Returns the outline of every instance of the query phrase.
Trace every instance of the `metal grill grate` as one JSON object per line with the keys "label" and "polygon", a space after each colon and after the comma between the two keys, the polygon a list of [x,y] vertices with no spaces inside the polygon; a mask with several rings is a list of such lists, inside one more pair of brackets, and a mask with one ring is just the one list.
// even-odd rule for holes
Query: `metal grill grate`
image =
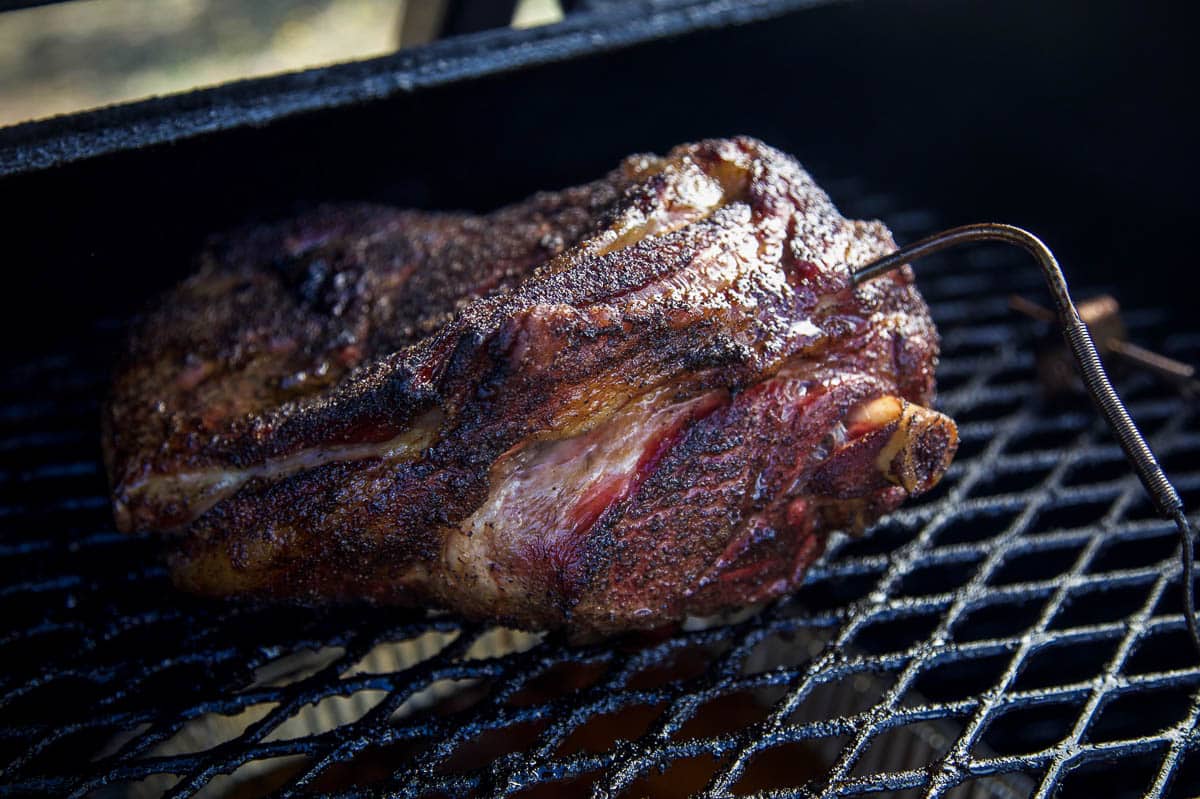
{"label": "metal grill grate", "polygon": [[[796,596],[737,623],[574,649],[555,639],[508,635],[447,617],[387,609],[320,610],[227,606],[193,600],[170,589],[153,540],[112,533],[96,438],[97,398],[122,325],[101,324],[95,340],[7,371],[0,393],[0,712],[0,794],[39,796],[199,795],[476,796],[856,796],[887,789],[901,796],[1190,796],[1200,788],[1196,727],[1200,673],[1181,615],[1177,540],[1172,525],[1158,520],[1099,420],[1086,404],[1047,407],[1033,385],[1033,326],[1008,314],[1008,291],[1040,296],[1041,276],[1015,253],[984,250],[923,262],[918,277],[944,337],[940,404],[959,421],[962,444],[956,463],[933,495],[905,506],[861,540],[837,539]],[[1192,510],[1200,507],[1200,411],[1136,374],[1118,385]],[[855,181],[832,182],[833,193],[852,216],[882,217],[904,241],[938,228],[934,214],[905,211],[889,197],[864,195]],[[1186,360],[1200,360],[1200,334],[1163,335],[1159,314],[1130,314],[1132,336]]]}

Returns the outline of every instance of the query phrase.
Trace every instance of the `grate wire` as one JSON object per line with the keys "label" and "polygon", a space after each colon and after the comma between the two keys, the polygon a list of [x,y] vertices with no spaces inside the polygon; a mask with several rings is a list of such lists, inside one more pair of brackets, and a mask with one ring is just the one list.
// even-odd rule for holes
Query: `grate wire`
{"label": "grate wire", "polygon": [[[682,795],[684,789],[703,797],[846,797],[889,791],[924,797],[1083,796],[1087,771],[1101,763],[1137,784],[1135,795],[1174,797],[1196,793],[1200,672],[1186,636],[1174,526],[1156,518],[1101,422],[1082,399],[1052,406],[1037,396],[1032,355],[1038,330],[1007,313],[1007,293],[1038,294],[1042,277],[1019,254],[987,249],[923,261],[917,277],[943,335],[940,406],[959,421],[963,449],[938,490],[890,515],[862,540],[837,535],[794,597],[722,624],[573,648],[556,636],[518,636],[499,646],[496,631],[440,614],[369,608],[300,609],[203,602],[171,591],[154,539],[113,533],[95,433],[96,403],[121,326],[102,319],[94,340],[11,367],[0,380],[0,720],[0,794],[8,796],[216,796],[220,795],[453,797]],[[1144,375],[1132,374],[1117,385],[1191,508],[1200,507],[1200,412]],[[910,209],[888,195],[863,195],[860,181],[829,184],[848,214],[881,217],[906,241],[941,227],[936,213]],[[1171,330],[1164,315],[1149,310],[1125,316],[1134,338],[1185,359],[1200,360],[1200,334]],[[1159,692],[1177,698],[1175,715],[1098,729],[1107,712]],[[881,760],[878,751],[912,730],[936,731],[946,746]],[[807,767],[764,772],[759,766],[780,751],[805,753]],[[1008,724],[1003,721],[1031,712],[1059,713],[1059,728]],[[1136,768],[1148,758],[1154,766],[1142,781]]]}

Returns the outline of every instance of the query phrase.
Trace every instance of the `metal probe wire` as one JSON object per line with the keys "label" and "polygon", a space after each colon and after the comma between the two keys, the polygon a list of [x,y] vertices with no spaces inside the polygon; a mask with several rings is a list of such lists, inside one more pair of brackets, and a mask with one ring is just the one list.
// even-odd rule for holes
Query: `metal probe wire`
{"label": "metal probe wire", "polygon": [[1173,520],[1180,534],[1185,615],[1188,629],[1195,645],[1200,651],[1200,630],[1197,626],[1194,590],[1194,572],[1193,531],[1180,496],[1167,477],[1109,380],[1087,327],[1081,318],[1069,294],[1066,280],[1056,259],[1048,247],[1032,233],[1018,227],[995,223],[979,223],[954,228],[925,238],[851,271],[853,284],[858,285],[908,263],[959,245],[984,242],[998,242],[1020,247],[1035,258],[1042,270],[1054,302],[1063,333],[1078,365],[1086,389],[1094,400],[1161,516]]}

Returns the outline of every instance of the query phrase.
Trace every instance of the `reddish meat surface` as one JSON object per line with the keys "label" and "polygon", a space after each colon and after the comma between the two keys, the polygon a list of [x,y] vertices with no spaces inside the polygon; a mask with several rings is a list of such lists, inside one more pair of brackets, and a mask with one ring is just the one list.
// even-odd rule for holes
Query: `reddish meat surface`
{"label": "reddish meat surface", "polygon": [[596,183],[546,194],[482,217],[340,206],[219,240],[201,255],[199,272],[165,297],[134,331],[105,413],[104,440],[119,527],[170,532],[175,582],[198,593],[315,602],[356,600],[437,606],[525,627],[566,628],[579,639],[657,625],[777,597],[795,587],[833,529],[858,530],[940,479],[958,442],[953,421],[925,408],[933,396],[937,335],[907,268],[853,288],[848,268],[895,249],[882,224],[845,220],[793,159],[755,140],[740,138],[680,146],[664,157],[634,156]]}

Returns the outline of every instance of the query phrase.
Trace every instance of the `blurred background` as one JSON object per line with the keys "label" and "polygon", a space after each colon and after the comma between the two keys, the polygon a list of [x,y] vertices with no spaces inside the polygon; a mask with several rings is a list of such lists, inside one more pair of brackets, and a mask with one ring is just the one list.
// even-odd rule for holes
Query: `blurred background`
{"label": "blurred background", "polygon": [[[327,201],[376,201],[414,208],[487,210],[544,190],[591,180],[632,152],[659,151],[707,136],[754,135],[798,157],[824,186],[853,178],[870,191],[938,211],[944,225],[998,219],[1039,231],[1079,280],[1110,291],[1131,306],[1192,305],[1190,254],[1180,234],[1200,225],[1194,96],[1196,6],[1164,0],[920,0],[759,0],[755,3],[628,0],[75,0],[0,14],[0,125],[1,197],[19,199],[7,227],[21,232],[9,257],[27,266],[8,275],[10,296],[52,296],[59,308],[88,310],[104,295],[116,316],[178,279],[207,235],[227,228],[280,218]],[[773,18],[737,26],[693,12],[700,8],[769,9]],[[13,123],[157,94],[166,99],[30,124]],[[331,63],[350,62],[328,69],[195,91],[194,87]],[[657,25],[674,12],[691,20],[688,34],[667,36]],[[137,292],[112,282],[113,269],[136,277]],[[57,278],[65,263],[79,267],[68,284]],[[63,318],[44,334],[67,333]],[[0,0],[2,8],[38,0]]]}
{"label": "blurred background", "polygon": [[[441,0],[120,0],[79,0],[11,11],[0,18],[0,126],[246,78],[377,56],[432,40],[445,22],[446,3]],[[532,27],[562,19],[559,0],[520,0],[510,12],[503,1],[495,4],[500,13],[510,14],[513,27]]]}

